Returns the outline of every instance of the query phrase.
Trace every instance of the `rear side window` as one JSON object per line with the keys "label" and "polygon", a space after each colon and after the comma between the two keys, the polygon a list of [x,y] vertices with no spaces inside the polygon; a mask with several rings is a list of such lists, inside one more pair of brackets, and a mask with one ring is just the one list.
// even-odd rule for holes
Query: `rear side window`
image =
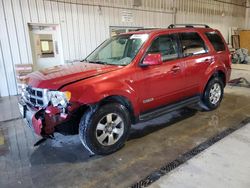
{"label": "rear side window", "polygon": [[172,34],[168,35],[164,35],[160,36],[153,41],[147,53],[161,53],[162,56],[162,60],[165,61],[174,59],[178,58],[178,43],[176,37],[176,35]]}
{"label": "rear side window", "polygon": [[213,46],[214,48],[217,52],[219,51],[223,51],[225,50],[225,46],[222,39],[218,34],[219,33],[213,32],[207,32],[206,35],[209,40]]}
{"label": "rear side window", "polygon": [[207,53],[207,48],[204,42],[201,37],[200,37],[198,33],[194,32],[189,32],[191,33],[181,33],[179,34],[182,47],[182,52],[184,57],[195,55],[197,55]]}

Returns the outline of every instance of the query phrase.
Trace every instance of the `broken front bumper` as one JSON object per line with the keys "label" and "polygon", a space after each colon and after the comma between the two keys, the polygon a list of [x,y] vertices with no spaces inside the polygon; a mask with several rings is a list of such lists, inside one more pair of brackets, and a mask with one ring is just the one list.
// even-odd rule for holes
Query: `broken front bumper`
{"label": "broken front bumper", "polygon": [[21,100],[20,99],[18,103],[19,109],[21,114],[23,119],[24,119],[26,123],[36,134],[41,135],[42,125],[42,120],[36,117],[36,114],[40,111],[36,109],[29,106],[24,102]]}
{"label": "broken front bumper", "polygon": [[47,108],[36,108],[27,103],[21,98],[19,100],[18,106],[19,104],[20,113],[22,114],[22,118],[26,121],[26,123],[36,134],[44,137],[52,135],[56,130],[56,132],[60,132],[62,128],[62,124],[66,126],[66,128],[74,127],[72,126],[74,125],[79,125],[80,117],[82,116],[81,111],[78,111],[81,105],[77,103],[72,103],[65,109],[67,113],[62,113],[62,110],[56,107],[50,106],[52,105],[45,107]]}

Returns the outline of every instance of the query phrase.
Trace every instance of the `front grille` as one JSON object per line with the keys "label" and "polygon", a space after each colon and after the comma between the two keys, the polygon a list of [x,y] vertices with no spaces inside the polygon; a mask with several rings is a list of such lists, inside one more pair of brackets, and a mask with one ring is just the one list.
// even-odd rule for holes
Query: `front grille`
{"label": "front grille", "polygon": [[48,91],[47,89],[33,88],[31,86],[27,86],[24,90],[23,96],[26,102],[27,102],[33,106],[36,107],[44,107],[48,105],[48,100],[47,91]]}

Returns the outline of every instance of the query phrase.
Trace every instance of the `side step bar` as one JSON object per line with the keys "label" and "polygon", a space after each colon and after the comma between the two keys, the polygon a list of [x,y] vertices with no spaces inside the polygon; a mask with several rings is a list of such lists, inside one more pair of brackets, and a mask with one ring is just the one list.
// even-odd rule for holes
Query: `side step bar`
{"label": "side step bar", "polygon": [[155,118],[170,112],[173,111],[177,110],[186,106],[200,102],[200,96],[194,96],[196,97],[189,98],[181,101],[174,104],[170,104],[170,105],[163,107],[153,111],[145,113],[139,116],[139,121],[147,121],[151,119]]}

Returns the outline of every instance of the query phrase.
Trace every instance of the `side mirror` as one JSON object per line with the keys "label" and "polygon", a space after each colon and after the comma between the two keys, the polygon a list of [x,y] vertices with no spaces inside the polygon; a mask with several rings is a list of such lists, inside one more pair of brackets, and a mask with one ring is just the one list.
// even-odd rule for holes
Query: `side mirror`
{"label": "side mirror", "polygon": [[143,60],[143,62],[141,64],[142,68],[144,66],[159,65],[162,64],[162,57],[160,53],[156,53],[154,54],[147,54]]}

